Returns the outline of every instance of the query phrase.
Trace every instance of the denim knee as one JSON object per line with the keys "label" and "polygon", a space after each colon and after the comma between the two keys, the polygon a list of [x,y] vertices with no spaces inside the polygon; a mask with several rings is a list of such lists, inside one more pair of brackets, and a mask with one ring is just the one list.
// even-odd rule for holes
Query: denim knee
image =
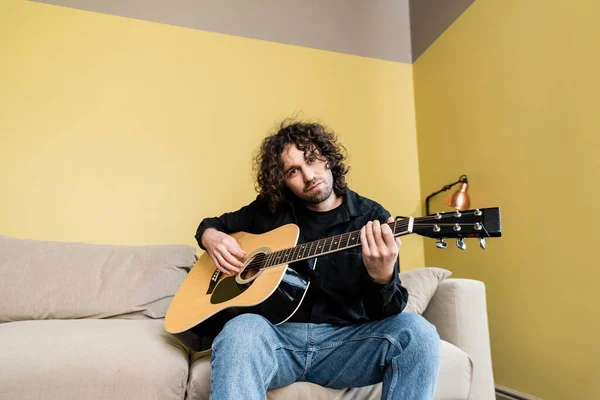
{"label": "denim knee", "polygon": [[263,316],[248,313],[240,315],[227,322],[212,344],[213,351],[217,349],[226,348],[232,349],[239,355],[244,352],[253,350],[269,342],[270,337],[273,333],[272,325]]}
{"label": "denim knee", "polygon": [[434,357],[439,357],[440,349],[440,338],[438,333],[436,327],[419,314],[408,312],[404,312],[390,318],[394,331],[403,348],[410,346],[419,348],[419,352],[423,354],[428,354]]}

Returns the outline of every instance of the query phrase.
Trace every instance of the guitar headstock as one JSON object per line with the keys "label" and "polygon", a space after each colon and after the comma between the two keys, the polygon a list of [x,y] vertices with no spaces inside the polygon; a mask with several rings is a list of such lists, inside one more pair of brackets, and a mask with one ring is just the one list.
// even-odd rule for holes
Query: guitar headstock
{"label": "guitar headstock", "polygon": [[496,207],[492,208],[486,208],[449,212],[442,212],[425,216],[424,217],[414,218],[413,232],[419,235],[438,239],[436,246],[443,249],[448,246],[443,240],[449,238],[458,238],[457,247],[464,250],[466,246],[463,239],[468,238],[480,238],[480,247],[485,248],[485,239],[491,237],[500,237],[502,233],[501,222],[500,209]]}

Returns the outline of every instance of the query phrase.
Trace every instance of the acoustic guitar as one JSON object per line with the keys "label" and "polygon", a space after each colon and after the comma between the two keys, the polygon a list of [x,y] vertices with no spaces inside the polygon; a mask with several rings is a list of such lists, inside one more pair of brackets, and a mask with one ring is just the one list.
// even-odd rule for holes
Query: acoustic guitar
{"label": "acoustic guitar", "polygon": [[[288,224],[262,234],[254,234],[243,232],[231,234],[247,254],[239,273],[231,276],[223,273],[216,268],[207,252],[202,255],[192,268],[174,297],[168,309],[164,323],[166,331],[177,335],[193,328],[194,332],[203,336],[215,336],[230,319],[244,313],[254,313],[262,315],[275,325],[282,323],[289,319],[299,307],[308,289],[317,259],[320,256],[360,246],[360,231],[354,231],[306,243],[297,244],[299,229],[295,224]],[[436,246],[443,249],[447,247],[446,238],[456,238],[458,248],[465,250],[465,238],[479,238],[481,247],[485,248],[486,238],[501,236],[500,208],[483,208],[474,210],[438,213],[422,217],[398,219],[388,224],[396,237],[415,233],[424,236],[438,239]]]}

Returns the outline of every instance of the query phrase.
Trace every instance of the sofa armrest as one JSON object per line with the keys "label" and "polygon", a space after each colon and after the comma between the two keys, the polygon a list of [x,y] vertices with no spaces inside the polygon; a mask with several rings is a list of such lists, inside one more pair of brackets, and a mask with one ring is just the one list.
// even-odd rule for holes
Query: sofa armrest
{"label": "sofa armrest", "polygon": [[447,279],[440,282],[439,286],[423,315],[430,322],[436,326],[441,339],[453,344],[468,354],[473,363],[473,374],[471,390],[469,399],[486,400],[491,400],[495,398],[495,392],[491,356],[487,312],[485,286],[483,282],[469,279]]}

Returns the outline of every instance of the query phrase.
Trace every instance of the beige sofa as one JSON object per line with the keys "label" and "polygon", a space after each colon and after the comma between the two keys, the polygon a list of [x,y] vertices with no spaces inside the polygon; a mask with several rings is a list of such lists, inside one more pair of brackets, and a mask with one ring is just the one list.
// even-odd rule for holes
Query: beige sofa
{"label": "beige sofa", "polygon": [[[163,318],[173,295],[196,260],[196,248],[185,245],[138,246],[115,246],[26,240],[0,235],[0,400],[29,399],[145,399],[208,399],[210,380],[210,359],[192,351],[176,338],[164,331]],[[492,400],[494,396],[484,285],[479,281],[446,278],[443,270],[426,268],[402,273],[402,278],[411,293],[410,311],[420,312],[437,327],[441,337],[442,365],[435,399],[463,399]],[[268,399],[379,399],[381,385],[347,390],[333,390],[306,383],[296,383],[288,387],[270,391]]]}

